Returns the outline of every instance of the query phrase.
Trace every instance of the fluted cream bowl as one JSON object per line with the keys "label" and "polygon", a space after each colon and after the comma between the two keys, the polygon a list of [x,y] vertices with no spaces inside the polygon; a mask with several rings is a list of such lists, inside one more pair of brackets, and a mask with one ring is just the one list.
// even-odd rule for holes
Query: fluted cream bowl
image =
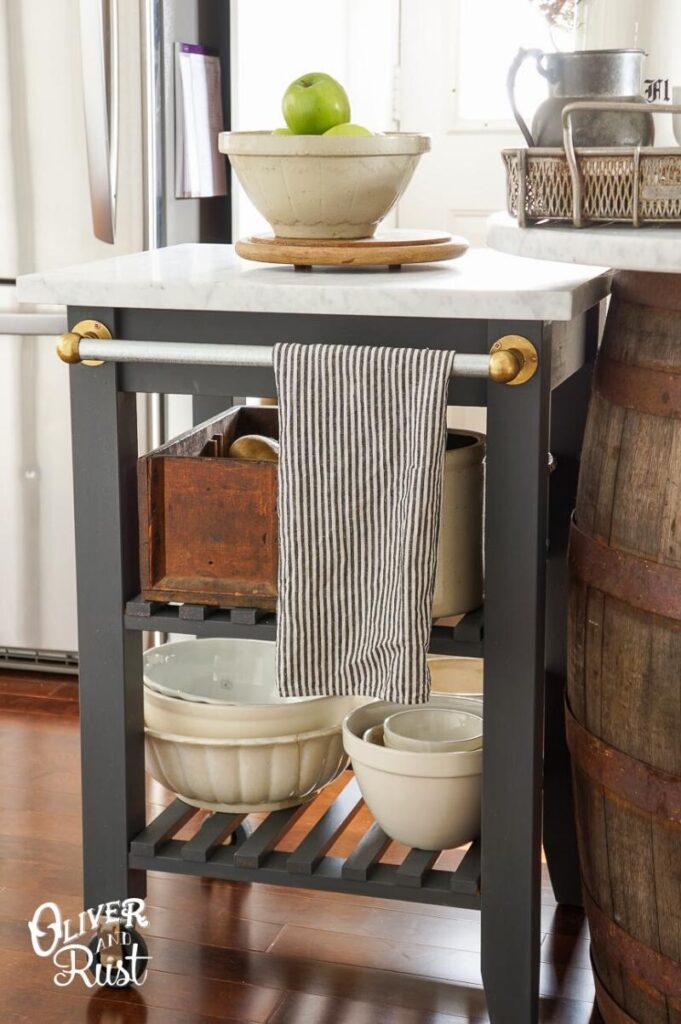
{"label": "fluted cream bowl", "polygon": [[[482,750],[440,753],[421,753],[391,749],[363,738],[372,727],[383,723],[388,716],[404,709],[404,705],[380,701],[356,709],[347,716],[343,724],[343,741],[365,802],[379,825],[389,837],[410,847],[433,851],[453,848],[476,838],[480,831],[481,805]],[[469,709],[476,714],[482,714],[482,700],[471,697],[458,697],[447,694],[431,694],[429,707]]]}
{"label": "fluted cream bowl", "polygon": [[212,811],[232,812],[271,811],[299,805],[312,798],[321,789],[333,781],[347,765],[348,757],[344,751],[340,725],[303,734],[248,740],[228,740],[191,738],[146,729],[146,767],[153,778],[188,804]]}
{"label": "fluted cream bowl", "polygon": [[182,641],[161,645],[147,651],[144,656],[144,702],[145,724],[156,732],[188,737],[222,740],[258,739],[296,734],[340,726],[344,716],[358,704],[357,698],[342,697],[283,698],[276,693],[275,644],[269,641],[212,638]]}
{"label": "fluted cream bowl", "polygon": [[250,200],[279,237],[315,239],[353,239],[372,237],[379,223],[400,198],[412,178],[421,155],[431,149],[429,136],[404,133],[391,133],[367,136],[274,135],[270,132],[224,132],[219,134],[219,150],[228,157],[238,179]]}

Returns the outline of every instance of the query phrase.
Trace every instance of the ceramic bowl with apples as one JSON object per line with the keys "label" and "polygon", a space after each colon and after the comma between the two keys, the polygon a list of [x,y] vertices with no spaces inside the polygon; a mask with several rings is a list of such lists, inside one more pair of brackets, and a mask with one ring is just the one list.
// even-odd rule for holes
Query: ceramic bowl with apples
{"label": "ceramic bowl with apples", "polygon": [[352,120],[351,104],[343,85],[325,73],[309,73],[293,81],[283,96],[282,109],[285,125],[270,131],[220,133],[219,150],[227,155],[238,179],[252,203],[266,219],[277,237],[293,239],[371,239],[380,223],[406,190],[422,154],[431,149],[429,136],[406,133],[376,133]]}

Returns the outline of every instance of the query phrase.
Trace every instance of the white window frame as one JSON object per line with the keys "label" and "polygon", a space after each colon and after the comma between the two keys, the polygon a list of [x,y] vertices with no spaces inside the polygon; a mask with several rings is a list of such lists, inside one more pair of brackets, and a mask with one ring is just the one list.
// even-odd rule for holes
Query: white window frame
{"label": "white window frame", "polygon": [[[452,65],[454,69],[455,83],[453,90],[452,113],[452,125],[447,131],[447,135],[504,134],[518,132],[518,125],[510,112],[508,118],[498,119],[473,119],[465,118],[460,115],[459,100],[461,89],[460,47],[462,34],[462,0],[450,0],[452,15],[449,37],[452,41]],[[529,4],[530,0],[523,0]]]}
{"label": "white window frame", "polygon": [[452,126],[447,133],[451,135],[466,134],[506,133],[516,130],[517,126],[512,115],[505,119],[491,119],[487,120],[464,118],[460,115],[459,99],[461,91],[461,77],[460,54],[462,31],[462,0],[451,0],[453,9],[454,31],[450,37],[452,41],[452,48],[453,66],[455,70],[455,84],[453,94],[453,121]]}

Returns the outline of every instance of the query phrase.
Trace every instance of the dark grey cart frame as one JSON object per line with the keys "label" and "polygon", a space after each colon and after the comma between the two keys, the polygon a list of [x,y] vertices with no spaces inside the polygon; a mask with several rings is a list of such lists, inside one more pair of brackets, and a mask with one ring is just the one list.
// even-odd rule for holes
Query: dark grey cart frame
{"label": "dark grey cart frame", "polygon": [[[275,617],[150,605],[139,600],[136,393],[193,394],[197,420],[227,406],[231,394],[275,395],[273,373],[268,369],[123,363],[71,368],[79,618],[85,907],[145,894],[147,870],[182,872],[232,880],[336,890],[410,901],[479,908],[482,915],[482,970],[490,1018],[496,1024],[535,1024],[538,1012],[540,922],[540,862],[542,834],[557,902],[581,903],[567,751],[563,735],[562,706],[566,667],[566,542],[598,330],[598,306],[565,326],[532,321],[406,318],[85,308],[69,308],[69,324],[92,317],[107,325],[115,338],[270,345],[280,340],[445,348],[483,354],[504,334],[525,335],[539,352],[539,371],[529,383],[515,387],[475,380],[453,380],[450,403],[488,406],[485,545],[486,593],[484,612],[469,614],[456,629],[434,628],[433,651],[484,657],[485,723],[482,842],[473,845],[455,872],[433,870],[434,855],[412,850],[400,867],[377,863],[387,841],[375,825],[345,861],[325,855],[359,802],[354,779],[292,855],[273,848],[295,819],[296,810],[272,813],[253,835],[226,846],[221,843],[239,824],[242,816],[212,815],[189,842],[172,838],[196,812],[177,800],[151,824],[145,817],[142,663],[143,629],[221,636],[274,638]],[[557,468],[549,479],[548,451],[556,456]]]}

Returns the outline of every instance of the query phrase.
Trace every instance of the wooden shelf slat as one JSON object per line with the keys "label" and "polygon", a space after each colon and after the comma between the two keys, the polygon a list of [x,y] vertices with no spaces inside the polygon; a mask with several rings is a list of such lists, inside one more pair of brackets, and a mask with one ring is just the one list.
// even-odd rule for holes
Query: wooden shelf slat
{"label": "wooden shelf slat", "polygon": [[412,849],[397,869],[397,875],[402,884],[412,887],[419,888],[423,886],[425,878],[430,871],[439,855],[440,851],[428,851],[416,849]]}
{"label": "wooden shelf slat", "polygon": [[479,837],[470,845],[456,871],[452,872],[451,879],[451,885],[452,891],[469,894],[480,894],[481,848],[481,843]]}
{"label": "wooden shelf slat", "polygon": [[341,874],[343,878],[361,881],[366,880],[369,876],[372,868],[392,841],[383,831],[375,821],[359,842],[357,846],[344,863]]}
{"label": "wooden shelf slat", "polygon": [[231,610],[231,621],[235,624],[243,624],[254,625],[273,613],[254,607],[244,607],[236,608],[236,607]]}
{"label": "wooden shelf slat", "polygon": [[214,813],[205,819],[197,834],[190,840],[184,843],[181,854],[183,859],[200,863],[206,863],[215,850],[223,843],[226,838],[234,832],[245,818],[246,814]]}
{"label": "wooden shelf slat", "polygon": [[362,796],[355,778],[353,778],[322,817],[287,860],[287,868],[292,874],[311,875],[337,838],[358,812],[362,804]]}
{"label": "wooden shelf slat", "polygon": [[308,809],[308,803],[301,806],[272,812],[239,847],[235,852],[234,862],[236,867],[253,870],[261,867],[271,852],[293,826],[301,815]]}
{"label": "wooden shelf slat", "polygon": [[205,621],[210,618],[217,610],[215,607],[203,604],[193,604],[185,603],[178,606],[178,615],[180,620],[191,622],[201,621]]}
{"label": "wooden shelf slat", "polygon": [[175,836],[190,819],[199,813],[198,809],[188,805],[178,798],[176,799],[131,842],[131,853],[140,856],[154,856],[162,844]]}

